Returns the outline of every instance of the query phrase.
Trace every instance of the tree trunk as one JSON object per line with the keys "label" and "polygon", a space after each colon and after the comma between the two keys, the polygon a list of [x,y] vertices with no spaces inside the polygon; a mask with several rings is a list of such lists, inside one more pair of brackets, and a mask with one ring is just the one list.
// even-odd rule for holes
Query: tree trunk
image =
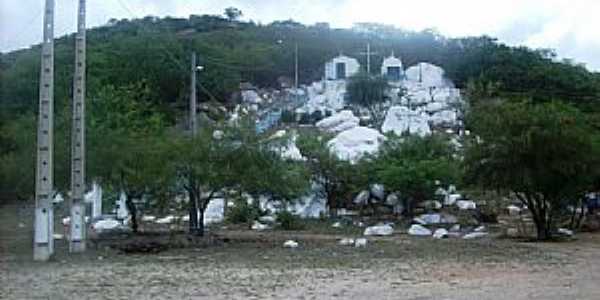
{"label": "tree trunk", "polygon": [[546,226],[546,222],[542,221],[540,222],[536,222],[537,236],[537,240],[542,241],[547,240],[551,238],[551,234],[550,234],[548,226]]}
{"label": "tree trunk", "polygon": [[195,234],[198,227],[197,225],[198,221],[198,211],[196,203],[196,198],[195,193],[194,193],[190,191],[188,192],[189,198],[189,234]]}
{"label": "tree trunk", "polygon": [[199,214],[199,218],[197,224],[197,229],[195,235],[203,237],[204,235],[204,219],[205,207],[202,207],[198,210]]}
{"label": "tree trunk", "polygon": [[131,228],[134,233],[137,233],[138,231],[137,214],[137,210],[135,205],[133,201],[133,197],[129,195],[126,195],[126,206],[128,210],[131,215]]}

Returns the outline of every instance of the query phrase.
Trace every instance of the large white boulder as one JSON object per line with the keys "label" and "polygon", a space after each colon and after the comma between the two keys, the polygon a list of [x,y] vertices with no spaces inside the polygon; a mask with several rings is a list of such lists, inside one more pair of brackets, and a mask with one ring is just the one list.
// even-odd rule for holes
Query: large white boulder
{"label": "large white boulder", "polygon": [[360,119],[353,114],[351,110],[344,110],[339,112],[316,123],[316,125],[319,129],[327,132],[336,133],[342,132],[359,126]]}
{"label": "large white boulder", "polygon": [[444,201],[444,205],[454,205],[458,200],[462,198],[462,195],[460,194],[448,194],[447,196],[446,194]]}
{"label": "large white boulder", "polygon": [[341,159],[348,160],[354,162],[361,158],[364,154],[375,154],[379,149],[379,148],[386,138],[378,131],[370,128],[358,126],[352,129],[341,132],[335,138],[328,142],[330,149]]}
{"label": "large white boulder", "polygon": [[354,199],[354,203],[359,205],[363,205],[367,204],[370,197],[370,192],[365,190],[363,191],[361,191]]}
{"label": "large white boulder", "polygon": [[356,238],[354,246],[357,248],[363,248],[367,246],[368,240],[365,238]]}
{"label": "large white boulder", "polygon": [[411,110],[404,106],[393,106],[388,111],[382,127],[382,132],[385,133],[393,132],[397,135],[401,135],[406,132],[423,136],[431,134],[431,129],[428,122],[429,118],[427,114]]}
{"label": "large white boulder", "polygon": [[242,97],[242,101],[245,103],[252,104],[259,104],[263,102],[263,99],[259,96],[257,92],[253,90],[246,90],[241,92]]}
{"label": "large white boulder", "polygon": [[418,236],[430,236],[432,235],[432,231],[422,225],[418,224],[414,224],[409,228],[408,233],[409,235]]}
{"label": "large white boulder", "polygon": [[474,201],[466,200],[458,200],[460,201],[456,201],[456,204],[460,210],[473,210],[477,208],[476,204]]}
{"label": "large white boulder", "polygon": [[445,72],[442,68],[432,64],[423,62],[418,64],[407,69],[405,73],[408,81],[419,83],[425,87],[442,87],[447,85],[444,76],[445,76]]}
{"label": "large white boulder", "polygon": [[371,226],[366,228],[364,232],[365,237],[366,236],[388,236],[393,234],[394,230],[395,229],[391,226],[386,224],[386,225]]}
{"label": "large white boulder", "polygon": [[372,196],[380,200],[384,200],[385,196],[385,189],[383,185],[381,184],[372,184],[370,188],[370,192]]}
{"label": "large white boulder", "polygon": [[303,109],[303,111],[311,114],[316,111],[320,111],[324,113],[326,111],[338,111],[344,108],[345,102],[346,86],[346,82],[342,80],[338,81],[326,81],[316,82],[309,86],[307,89],[308,100]]}
{"label": "large white boulder", "polygon": [[457,123],[458,117],[456,111],[450,110],[443,110],[433,114],[429,119],[432,124],[436,126],[443,125],[453,125]]}
{"label": "large white boulder", "polygon": [[433,238],[437,239],[441,239],[446,238],[449,236],[449,232],[445,229],[444,228],[440,228],[436,230],[433,235]]}

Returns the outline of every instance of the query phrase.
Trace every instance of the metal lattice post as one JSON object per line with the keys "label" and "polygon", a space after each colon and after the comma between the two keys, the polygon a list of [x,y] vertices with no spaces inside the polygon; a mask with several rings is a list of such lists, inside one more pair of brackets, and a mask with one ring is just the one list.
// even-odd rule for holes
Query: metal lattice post
{"label": "metal lattice post", "polygon": [[76,38],[75,67],[73,91],[73,95],[71,145],[71,213],[70,236],[70,252],[85,252],[86,242],[85,203],[84,204],[85,182],[85,105],[86,83],[86,0],[79,0],[78,23],[78,28]]}
{"label": "metal lattice post", "polygon": [[197,99],[196,86],[197,80],[196,76],[197,68],[197,55],[193,51],[191,59],[191,70],[190,93],[190,130],[192,133],[192,135],[196,135],[197,131]]}
{"label": "metal lattice post", "polygon": [[35,196],[36,202],[34,226],[34,260],[41,261],[45,261],[49,260],[54,251],[53,234],[54,230],[53,217],[53,210],[52,203],[54,190],[53,183],[53,139],[54,97],[53,93],[54,85],[54,0],[46,0],[43,27],[43,37],[41,57],[41,66],[39,100],[37,143],[36,188]]}

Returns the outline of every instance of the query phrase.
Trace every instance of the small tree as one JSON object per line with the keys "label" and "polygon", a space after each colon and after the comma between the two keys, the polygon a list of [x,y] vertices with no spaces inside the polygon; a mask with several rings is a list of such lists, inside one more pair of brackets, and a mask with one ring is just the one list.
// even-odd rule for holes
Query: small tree
{"label": "small tree", "polygon": [[394,136],[390,136],[383,146],[375,160],[375,165],[377,181],[385,185],[387,190],[401,192],[405,201],[406,212],[410,215],[415,204],[433,197],[439,182],[450,183],[457,178],[458,168],[451,145],[440,136],[430,136],[426,137],[412,136],[401,138]]}
{"label": "small tree", "polygon": [[386,93],[389,87],[386,79],[381,76],[371,76],[367,74],[361,73],[350,78],[350,80],[347,88],[348,96],[348,102],[365,108],[369,111],[375,127],[379,127],[383,122],[385,117],[387,97]]}
{"label": "small tree", "polygon": [[508,102],[496,101],[476,106],[468,120],[475,135],[468,145],[466,159],[467,179],[484,187],[507,190],[511,192],[531,211],[537,231],[537,239],[542,240],[550,239],[555,228],[555,218],[568,205],[572,204],[574,199],[585,193],[593,182],[597,167],[596,156],[592,141],[593,132],[587,125],[579,112],[571,106],[557,102],[534,104],[526,102]]}
{"label": "small tree", "polygon": [[243,15],[242,11],[240,9],[233,7],[229,7],[225,9],[224,14],[230,22],[236,21]]}
{"label": "small tree", "polygon": [[311,174],[312,181],[320,185],[322,194],[327,200],[327,205],[331,214],[335,216],[337,209],[347,207],[347,202],[358,190],[359,184],[356,184],[356,176],[360,175],[355,172],[350,162],[339,159],[329,148],[326,137],[315,134],[307,134],[299,137],[297,142],[302,155],[307,158],[307,164]]}
{"label": "small tree", "polygon": [[[289,136],[278,139],[273,139],[257,134],[253,126],[253,122],[249,118],[243,120],[236,129],[231,142],[233,146],[232,155],[235,159],[231,163],[232,171],[230,180],[230,186],[237,189],[241,192],[245,192],[257,199],[261,196],[266,196],[270,199],[280,201],[285,205],[301,196],[309,190],[309,175],[304,163],[282,158],[278,149],[289,142]],[[258,205],[257,200],[253,204]]]}
{"label": "small tree", "polygon": [[176,180],[175,184],[181,187],[187,193],[189,200],[189,229],[191,234],[203,236],[204,232],[204,213],[210,202],[226,187],[229,174],[228,162],[232,158],[224,142],[217,135],[213,136],[213,129],[204,127],[197,136],[189,137],[179,137],[175,139],[170,147],[168,147],[170,153],[168,166],[170,177]]}

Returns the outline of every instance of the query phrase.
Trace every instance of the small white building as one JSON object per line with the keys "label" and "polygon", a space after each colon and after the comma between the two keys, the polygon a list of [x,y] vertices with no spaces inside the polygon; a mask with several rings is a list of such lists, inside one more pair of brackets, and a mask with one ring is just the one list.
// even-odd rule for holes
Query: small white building
{"label": "small white building", "polygon": [[390,81],[401,81],[405,76],[402,62],[400,58],[395,57],[393,53],[390,56],[384,59],[381,69],[382,76]]}
{"label": "small white building", "polygon": [[336,57],[332,60],[326,63],[325,68],[325,80],[342,80],[352,76],[359,72],[360,66],[359,62],[355,59],[344,55],[341,55]]}

